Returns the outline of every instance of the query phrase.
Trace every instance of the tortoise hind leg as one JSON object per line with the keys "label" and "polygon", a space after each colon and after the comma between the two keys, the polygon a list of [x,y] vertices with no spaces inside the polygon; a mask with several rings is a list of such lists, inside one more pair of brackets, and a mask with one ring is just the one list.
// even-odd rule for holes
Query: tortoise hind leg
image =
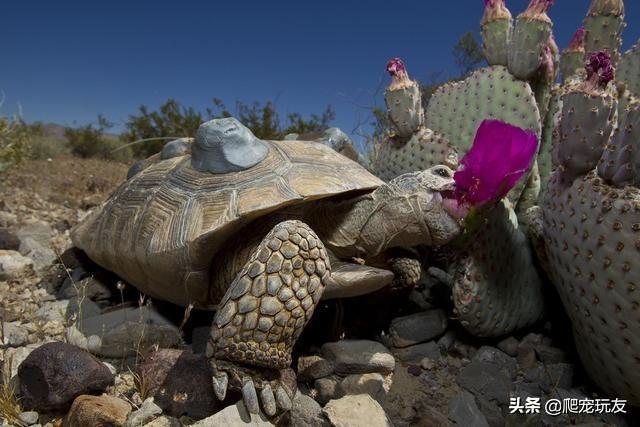
{"label": "tortoise hind leg", "polygon": [[285,221],[276,225],[255,249],[228,289],[220,304],[212,325],[207,351],[214,371],[214,387],[219,397],[224,398],[224,390],[227,386],[231,389],[242,392],[247,407],[252,412],[258,412],[257,394],[261,395],[264,411],[269,415],[275,414],[274,396],[282,409],[289,409],[296,388],[295,377],[290,369],[292,348],[310,318],[326,286],[331,283],[331,271],[327,253],[321,241],[307,225],[299,221]]}

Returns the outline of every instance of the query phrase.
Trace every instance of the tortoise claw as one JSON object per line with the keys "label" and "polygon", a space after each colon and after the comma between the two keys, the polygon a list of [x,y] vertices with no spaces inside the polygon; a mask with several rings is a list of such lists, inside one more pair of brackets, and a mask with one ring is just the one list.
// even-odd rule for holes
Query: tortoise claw
{"label": "tortoise claw", "polygon": [[243,382],[242,391],[243,399],[246,406],[249,412],[253,414],[259,414],[259,406],[257,394],[255,386],[253,380],[249,377],[244,377],[242,381]]}
{"label": "tortoise claw", "polygon": [[291,398],[283,386],[278,386],[275,395],[278,406],[284,411],[289,411],[292,407],[292,403]]}
{"label": "tortoise claw", "polygon": [[275,397],[272,390],[270,385],[266,384],[260,392],[260,396],[262,403],[263,408],[265,412],[268,416],[274,416],[277,410]]}
{"label": "tortoise claw", "polygon": [[226,372],[222,372],[215,375],[212,379],[214,392],[217,398],[221,401],[225,400],[228,383],[228,376]]}

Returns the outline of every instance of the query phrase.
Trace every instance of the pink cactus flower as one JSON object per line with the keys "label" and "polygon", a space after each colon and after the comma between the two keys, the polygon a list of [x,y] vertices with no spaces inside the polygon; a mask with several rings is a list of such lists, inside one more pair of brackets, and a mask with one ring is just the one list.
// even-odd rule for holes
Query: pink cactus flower
{"label": "pink cactus flower", "polygon": [[454,175],[456,186],[454,197],[458,202],[458,206],[479,207],[487,203],[497,201],[503,198],[527,171],[531,165],[537,150],[538,144],[537,136],[530,130],[526,131],[518,127],[496,120],[484,120],[478,128],[473,145],[461,161],[461,167]]}
{"label": "pink cactus flower", "polygon": [[591,81],[596,81],[599,86],[603,88],[606,87],[609,82],[615,78],[615,71],[611,61],[611,57],[607,50],[590,53],[587,58],[586,71],[587,69],[587,79]]}
{"label": "pink cactus flower", "polygon": [[402,78],[407,76],[407,72],[403,61],[399,57],[395,57],[388,61],[386,68],[388,73],[394,78]]}

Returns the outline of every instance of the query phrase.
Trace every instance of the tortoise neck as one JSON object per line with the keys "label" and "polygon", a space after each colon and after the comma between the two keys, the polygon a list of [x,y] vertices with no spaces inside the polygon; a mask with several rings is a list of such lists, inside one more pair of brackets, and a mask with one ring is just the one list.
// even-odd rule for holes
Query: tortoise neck
{"label": "tortoise neck", "polygon": [[357,257],[366,258],[373,257],[393,247],[426,244],[430,243],[430,235],[425,223],[416,197],[409,195],[390,195],[381,188],[371,193],[345,199],[332,199],[320,200],[310,208],[309,222],[324,243],[339,257]]}

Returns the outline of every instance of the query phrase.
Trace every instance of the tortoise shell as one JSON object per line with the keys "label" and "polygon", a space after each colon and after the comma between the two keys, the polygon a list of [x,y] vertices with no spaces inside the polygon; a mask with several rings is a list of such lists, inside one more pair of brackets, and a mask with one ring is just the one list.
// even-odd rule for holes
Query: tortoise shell
{"label": "tortoise shell", "polygon": [[150,296],[184,305],[194,302],[203,309],[203,301],[209,301],[209,272],[214,256],[235,232],[255,219],[285,207],[348,192],[360,192],[377,188],[383,182],[359,165],[322,144],[300,141],[264,141],[268,147],[267,157],[256,165],[246,170],[221,174],[197,171],[191,166],[190,155],[172,158],[152,164],[123,183],[105,203],[94,211],[72,231],[72,242],[94,261],[119,275]]}

